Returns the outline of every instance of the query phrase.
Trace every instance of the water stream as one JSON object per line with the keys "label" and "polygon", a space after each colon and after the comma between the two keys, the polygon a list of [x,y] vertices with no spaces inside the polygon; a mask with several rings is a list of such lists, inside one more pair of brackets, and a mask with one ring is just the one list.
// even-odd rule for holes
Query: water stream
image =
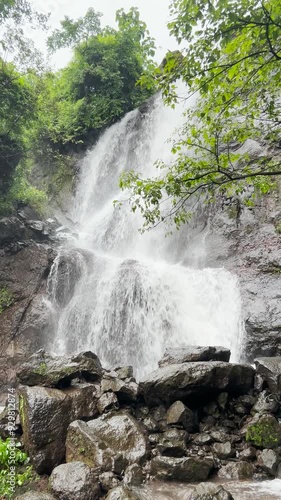
{"label": "water stream", "polygon": [[172,110],[164,107],[160,99],[155,98],[145,109],[132,111],[124,119],[107,130],[93,149],[89,151],[81,165],[79,182],[71,216],[76,223],[78,237],[63,245],[53,267],[48,286],[54,314],[54,329],[51,344],[53,352],[61,354],[90,349],[97,353],[104,364],[111,366],[129,364],[134,366],[138,378],[156,368],[166,346],[179,346],[187,344],[222,345],[232,348],[232,360],[238,360],[243,338],[243,327],[240,295],[236,277],[224,269],[204,269],[204,240],[209,224],[193,224],[190,228],[184,227],[171,237],[166,237],[166,228],[161,226],[142,235],[138,230],[142,224],[141,216],[131,213],[129,204],[125,202],[121,208],[113,206],[113,201],[123,196],[118,187],[118,179],[122,170],[134,169],[146,176],[156,175],[154,163],[158,158],[168,163],[172,161],[171,145],[167,140],[180,125],[182,109]]}

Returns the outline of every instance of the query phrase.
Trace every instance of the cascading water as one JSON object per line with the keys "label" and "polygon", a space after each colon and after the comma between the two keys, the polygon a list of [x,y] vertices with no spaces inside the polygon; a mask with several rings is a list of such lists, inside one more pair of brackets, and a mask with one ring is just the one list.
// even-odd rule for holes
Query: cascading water
{"label": "cascading water", "polygon": [[[164,107],[160,99],[153,99],[145,109],[132,111],[123,120],[106,131],[97,144],[86,156],[81,166],[81,175],[71,216],[77,223],[78,239],[62,247],[53,267],[49,281],[50,299],[53,305],[55,330],[51,342],[52,350],[58,354],[70,353],[90,349],[98,354],[104,364],[111,366],[133,364],[138,378],[156,368],[165,347],[196,344],[207,345],[223,345],[232,348],[233,359],[238,359],[243,333],[240,296],[236,278],[224,269],[204,269],[204,228],[200,245],[192,243],[192,231],[185,227],[171,237],[165,237],[165,228],[159,227],[142,235],[138,230],[142,223],[139,215],[133,214],[126,202],[120,207],[114,208],[113,201],[121,197],[117,181],[122,170],[134,169],[142,172],[143,176],[152,176],[155,171],[154,161],[161,159],[167,163],[171,162],[170,144],[166,141],[181,122],[181,110],[172,110]],[[185,262],[193,262],[192,266],[186,267]]]}

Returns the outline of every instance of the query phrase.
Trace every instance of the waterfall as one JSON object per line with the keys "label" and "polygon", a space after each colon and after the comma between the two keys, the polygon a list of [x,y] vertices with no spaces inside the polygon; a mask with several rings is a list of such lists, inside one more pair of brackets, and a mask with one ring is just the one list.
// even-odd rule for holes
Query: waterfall
{"label": "waterfall", "polygon": [[[142,224],[141,215],[132,213],[126,199],[127,194],[121,194],[118,187],[118,179],[121,171],[133,169],[141,172],[143,176],[152,176],[156,173],[154,164],[159,158],[167,163],[172,162],[171,145],[168,140],[181,124],[182,109],[173,110],[163,106],[160,98],[154,98],[145,106],[126,115],[123,120],[109,128],[83,160],[71,217],[77,224],[78,239],[62,246],[53,265],[48,285],[49,296],[53,305],[55,330],[51,339],[52,350],[57,354],[70,353],[89,349],[97,353],[105,366],[133,365],[138,378],[155,368],[166,347],[188,345],[221,345],[232,348],[233,360],[238,360],[243,334],[240,294],[236,277],[224,269],[204,269],[204,239],[209,227],[183,227],[171,237],[165,237],[166,228],[160,226],[142,235],[138,230]],[[113,201],[124,197],[123,206],[114,208]]]}

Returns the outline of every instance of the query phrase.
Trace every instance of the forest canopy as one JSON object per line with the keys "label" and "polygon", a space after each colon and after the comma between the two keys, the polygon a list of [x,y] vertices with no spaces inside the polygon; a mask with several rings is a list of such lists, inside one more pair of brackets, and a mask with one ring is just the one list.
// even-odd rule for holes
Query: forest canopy
{"label": "forest canopy", "polygon": [[102,14],[91,9],[84,16],[75,21],[66,16],[61,22],[61,28],[54,31],[48,38],[48,46],[51,53],[63,47],[71,47],[73,51],[72,59],[66,67],[56,72],[50,70],[44,63],[44,59],[31,40],[23,35],[30,28],[39,27],[47,31],[48,17],[38,14],[27,0],[4,0],[0,7],[1,36],[0,49],[0,213],[9,213],[19,202],[32,203],[39,209],[47,195],[30,184],[32,168],[38,163],[52,181],[45,189],[60,189],[62,177],[70,173],[73,154],[94,143],[102,131],[129,111],[135,108],[155,92],[155,83],[140,87],[137,83],[142,75],[154,72],[154,40],[150,37],[146,25],[140,18],[138,9],[132,7],[127,13],[122,9],[116,12],[117,28],[101,27]]}

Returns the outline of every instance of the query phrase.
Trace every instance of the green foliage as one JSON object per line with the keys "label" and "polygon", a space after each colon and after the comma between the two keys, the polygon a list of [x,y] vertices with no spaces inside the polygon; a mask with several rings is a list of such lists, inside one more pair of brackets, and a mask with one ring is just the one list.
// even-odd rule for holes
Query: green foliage
{"label": "green foliage", "polygon": [[65,47],[74,46],[83,41],[85,41],[101,32],[101,26],[100,19],[103,15],[99,12],[97,12],[91,7],[83,18],[78,18],[76,21],[71,19],[67,16],[60,22],[62,28],[54,31],[52,35],[48,39],[48,49],[52,52]]}
{"label": "green foliage", "polygon": [[116,12],[117,30],[107,27],[101,31],[99,21],[100,15],[91,9],[87,12],[86,16],[75,21],[67,18],[62,22],[62,30],[57,30],[49,39],[49,46],[52,50],[61,47],[75,44],[74,57],[68,66],[56,74],[46,74],[40,83],[41,91],[39,98],[39,135],[50,141],[53,145],[57,145],[60,151],[65,151],[62,145],[89,143],[93,142],[101,131],[120,117],[140,104],[155,91],[155,86],[150,83],[149,88],[136,85],[143,72],[150,72],[155,68],[151,59],[154,53],[154,40],[150,37],[145,24],[140,20],[138,9],[133,8],[127,13],[122,9]]}
{"label": "green foliage", "polygon": [[247,432],[246,437],[246,441],[252,443],[256,446],[264,448],[274,448],[278,446],[280,434],[276,428],[276,425],[274,425],[270,422],[265,421],[263,422],[257,422],[249,426]]}
{"label": "green foliage", "polygon": [[0,314],[14,303],[14,299],[13,295],[10,291],[5,288],[0,288]]}
{"label": "green foliage", "polygon": [[[132,189],[132,209],[140,208],[145,220],[145,226],[152,226],[164,220],[170,220],[178,226],[189,219],[190,206],[195,204],[199,198],[211,203],[220,196],[243,199],[245,203],[252,203],[256,193],[267,193],[274,185],[276,177],[281,174],[280,161],[275,148],[279,146],[281,127],[280,116],[281,46],[281,5],[279,0],[243,0],[238,2],[234,0],[173,0],[171,6],[172,20],[169,25],[170,31],[187,48],[168,53],[162,65],[155,73],[167,103],[173,106],[177,100],[176,79],[185,81],[187,97],[195,96],[196,103],[192,102],[185,114],[186,123],[181,132],[179,140],[174,142],[172,150],[175,155],[175,163],[168,167],[159,162],[160,173],[157,179],[143,179],[136,173],[123,174],[120,187]],[[251,154],[246,147],[241,148],[250,138],[263,142],[263,153]],[[170,204],[163,204],[163,199],[168,199]]]}
{"label": "green foliage", "polygon": [[3,441],[0,437],[0,495],[2,495],[6,498],[11,498],[13,495],[10,484],[10,478],[11,462],[15,467],[15,486],[20,487],[29,482],[34,476],[33,468],[29,464],[29,459],[26,453],[21,450],[21,443],[16,442],[14,447],[14,442],[10,439]]}

